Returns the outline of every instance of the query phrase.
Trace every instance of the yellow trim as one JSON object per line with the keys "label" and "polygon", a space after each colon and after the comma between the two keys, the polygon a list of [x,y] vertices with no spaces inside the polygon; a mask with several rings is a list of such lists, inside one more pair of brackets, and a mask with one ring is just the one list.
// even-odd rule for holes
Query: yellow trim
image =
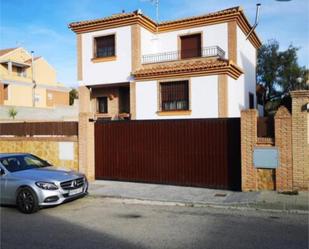
{"label": "yellow trim", "polygon": [[174,111],[161,111],[155,112],[158,114],[156,115],[163,116],[176,116],[187,115],[191,115],[191,112],[193,111],[189,110],[181,110],[177,111],[178,110]]}
{"label": "yellow trim", "polygon": [[82,34],[77,34],[76,40],[77,42],[77,70],[78,80],[81,81],[83,79],[82,74],[82,67],[83,69],[82,64]]}
{"label": "yellow trim", "polygon": [[138,72],[134,74],[136,80],[140,81],[153,79],[180,78],[189,77],[200,76],[215,75],[222,74],[226,74],[234,79],[238,79],[241,74],[243,74],[243,70],[231,62],[229,64],[225,66],[221,66],[210,68],[201,69],[197,71],[191,71],[193,70],[189,69],[186,71],[182,70],[179,72],[172,71],[170,72],[166,71],[150,72],[140,73]]}
{"label": "yellow trim", "polygon": [[93,58],[90,60],[94,63],[98,63],[102,62],[113,61],[117,59],[117,57],[115,56],[108,56],[110,57],[105,57]]}

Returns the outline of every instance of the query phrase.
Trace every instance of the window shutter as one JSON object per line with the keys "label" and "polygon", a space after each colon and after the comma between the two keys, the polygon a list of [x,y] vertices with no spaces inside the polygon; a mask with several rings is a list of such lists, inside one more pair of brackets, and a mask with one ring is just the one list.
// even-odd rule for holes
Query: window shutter
{"label": "window shutter", "polygon": [[201,34],[197,34],[193,35],[183,36],[179,39],[181,39],[181,57],[182,59],[196,57],[200,57],[201,55]]}

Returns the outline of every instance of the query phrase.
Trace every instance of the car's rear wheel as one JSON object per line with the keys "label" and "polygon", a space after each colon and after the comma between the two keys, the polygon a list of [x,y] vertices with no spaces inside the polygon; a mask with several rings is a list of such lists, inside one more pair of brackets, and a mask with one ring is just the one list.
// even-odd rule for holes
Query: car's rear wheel
{"label": "car's rear wheel", "polygon": [[23,187],[18,191],[17,198],[17,206],[19,210],[23,213],[27,213],[28,214],[36,212],[39,210],[38,199],[36,195],[32,189],[28,187]]}

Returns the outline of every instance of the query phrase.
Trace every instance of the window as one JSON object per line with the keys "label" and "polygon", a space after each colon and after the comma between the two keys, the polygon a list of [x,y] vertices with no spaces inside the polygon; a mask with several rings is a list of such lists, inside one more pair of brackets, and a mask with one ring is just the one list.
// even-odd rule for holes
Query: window
{"label": "window", "polygon": [[34,98],[35,102],[40,102],[41,96],[39,94],[35,94]]}
{"label": "window", "polygon": [[8,100],[8,87],[9,85],[8,84],[4,84],[4,100]]}
{"label": "window", "polygon": [[108,101],[107,97],[99,97],[98,100],[98,112],[101,113],[108,113]]}
{"label": "window", "polygon": [[191,58],[196,57],[201,57],[201,34],[195,34],[193,35],[182,36],[180,37],[181,45],[181,59]]}
{"label": "window", "polygon": [[94,38],[94,49],[95,49],[94,53],[94,57],[97,58],[108,57],[115,56],[115,35],[110,35],[106,36],[98,37]]}
{"label": "window", "polygon": [[250,109],[254,109],[255,108],[254,103],[254,94],[250,92],[249,93],[249,107]]}
{"label": "window", "polygon": [[18,76],[23,77],[27,77],[27,74],[25,69],[21,67],[16,67],[16,71]]}
{"label": "window", "polygon": [[172,82],[166,82],[160,83],[161,101],[161,110],[164,111],[186,110],[189,110],[189,98],[188,81],[176,81]]}

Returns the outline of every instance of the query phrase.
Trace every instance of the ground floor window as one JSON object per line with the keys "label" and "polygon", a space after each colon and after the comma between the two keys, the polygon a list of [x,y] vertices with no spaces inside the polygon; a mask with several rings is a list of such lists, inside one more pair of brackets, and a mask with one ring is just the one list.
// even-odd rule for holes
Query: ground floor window
{"label": "ground floor window", "polygon": [[108,113],[108,101],[107,97],[99,97],[98,100],[98,112],[101,113]]}
{"label": "ground floor window", "polygon": [[189,90],[188,88],[189,84],[188,80],[183,80],[185,81],[162,82],[160,84],[161,109],[163,111],[187,110],[189,110]]}

